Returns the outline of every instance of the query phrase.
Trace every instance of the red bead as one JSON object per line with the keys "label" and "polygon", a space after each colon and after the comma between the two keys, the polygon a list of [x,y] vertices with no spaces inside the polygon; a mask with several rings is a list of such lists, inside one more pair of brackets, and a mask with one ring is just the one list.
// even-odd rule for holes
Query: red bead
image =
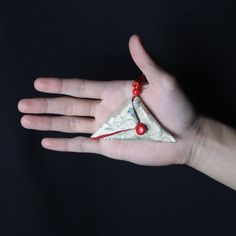
{"label": "red bead", "polygon": [[140,87],[140,83],[139,82],[135,80],[132,84],[132,88],[133,86],[135,88]]}
{"label": "red bead", "polygon": [[139,96],[141,92],[141,88],[134,88],[133,91],[133,95],[135,96]]}
{"label": "red bead", "polygon": [[138,123],[136,127],[136,133],[139,135],[144,135],[142,134],[146,133],[147,129],[145,125],[141,123]]}

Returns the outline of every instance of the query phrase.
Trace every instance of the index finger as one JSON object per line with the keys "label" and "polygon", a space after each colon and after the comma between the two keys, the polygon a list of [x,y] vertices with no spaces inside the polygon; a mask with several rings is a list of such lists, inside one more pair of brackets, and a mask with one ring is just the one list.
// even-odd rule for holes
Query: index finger
{"label": "index finger", "polygon": [[41,92],[44,92],[56,94],[62,94],[77,97],[84,98],[88,98],[101,99],[105,89],[109,81],[98,81],[82,79],[72,78],[65,79],[50,77],[46,77],[42,78],[37,78],[34,83],[34,85],[35,89]]}

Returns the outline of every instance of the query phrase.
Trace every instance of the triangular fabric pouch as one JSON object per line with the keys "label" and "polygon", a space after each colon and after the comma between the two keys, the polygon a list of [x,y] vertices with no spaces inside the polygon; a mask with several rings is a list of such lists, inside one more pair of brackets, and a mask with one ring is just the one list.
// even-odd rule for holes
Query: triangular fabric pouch
{"label": "triangular fabric pouch", "polygon": [[[162,127],[148,110],[143,103],[139,96],[132,98],[128,99],[124,104],[122,104],[120,108],[114,112],[108,120],[99,128],[96,131],[91,137],[97,139],[111,139],[144,140],[166,142],[176,142],[175,138],[167,131]],[[136,125],[141,122],[146,125],[147,130],[144,134],[140,135],[136,133]]]}

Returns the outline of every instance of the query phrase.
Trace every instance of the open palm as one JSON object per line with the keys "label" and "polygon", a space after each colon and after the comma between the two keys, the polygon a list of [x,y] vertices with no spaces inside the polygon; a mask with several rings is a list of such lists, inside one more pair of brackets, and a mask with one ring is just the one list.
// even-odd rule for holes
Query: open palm
{"label": "open palm", "polygon": [[[146,52],[137,35],[132,35],[129,41],[129,47],[131,55],[134,61],[146,77],[149,83],[145,85],[140,96],[143,101],[154,116],[164,127],[174,135],[177,140],[177,143],[163,143],[150,141],[132,140],[96,140],[89,138],[79,136],[74,138],[44,138],[42,141],[42,146],[48,149],[60,151],[85,152],[98,153],[115,159],[124,160],[143,165],[153,165],[184,164],[188,162],[191,157],[191,152],[197,130],[197,116],[176,82],[175,78],[160,68]],[[64,95],[56,98],[39,98],[23,99],[18,102],[18,109],[24,113],[29,113],[32,115],[24,115],[21,120],[23,127],[38,130],[50,130],[73,133],[94,133],[98,127],[102,125],[107,118],[125,101],[132,96],[132,81],[94,81],[82,79],[39,78],[35,81],[34,85],[37,90],[43,92]],[[38,114],[57,114],[60,116],[41,116]]]}

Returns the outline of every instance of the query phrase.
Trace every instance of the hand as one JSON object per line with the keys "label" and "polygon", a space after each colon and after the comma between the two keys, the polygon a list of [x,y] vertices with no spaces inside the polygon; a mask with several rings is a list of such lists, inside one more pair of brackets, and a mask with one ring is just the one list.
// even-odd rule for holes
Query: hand
{"label": "hand", "polygon": [[[139,164],[148,165],[187,164],[191,158],[194,141],[197,131],[198,117],[181,90],[175,78],[159,67],[147,53],[137,35],[132,35],[129,41],[129,49],[133,60],[146,77],[149,83],[142,91],[140,96],[151,112],[167,130],[175,136],[177,143],[164,143],[148,141],[122,140],[96,140],[84,137],[66,138],[44,138],[42,141],[42,147],[49,149],[59,151],[98,153],[115,159],[124,160]],[[29,113],[38,115],[24,115],[21,120],[22,126],[28,129],[41,130],[49,130],[73,133],[92,133],[103,124],[106,119],[128,98],[132,97],[132,84],[133,80],[127,81],[94,81],[81,79],[39,78],[35,80],[34,86],[36,90],[43,92],[64,95],[68,95],[54,98],[39,98],[23,99],[18,102],[18,109],[23,113]],[[37,114],[48,114],[60,114],[60,116],[43,116]]]}

